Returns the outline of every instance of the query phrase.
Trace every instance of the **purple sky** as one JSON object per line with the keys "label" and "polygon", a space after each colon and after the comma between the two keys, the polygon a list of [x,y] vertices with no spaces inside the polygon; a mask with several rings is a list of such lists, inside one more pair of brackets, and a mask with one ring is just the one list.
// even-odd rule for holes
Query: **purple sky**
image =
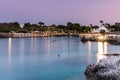
{"label": "purple sky", "polygon": [[120,20],[120,0],[0,0],[0,22],[8,22],[17,21],[21,23],[29,22],[32,23],[38,23],[36,22],[42,21],[46,23],[47,24],[66,24],[68,21],[73,22],[79,22],[77,23],[88,25],[92,23],[93,24],[99,24],[99,21],[102,20],[103,20],[110,23],[119,22]]}

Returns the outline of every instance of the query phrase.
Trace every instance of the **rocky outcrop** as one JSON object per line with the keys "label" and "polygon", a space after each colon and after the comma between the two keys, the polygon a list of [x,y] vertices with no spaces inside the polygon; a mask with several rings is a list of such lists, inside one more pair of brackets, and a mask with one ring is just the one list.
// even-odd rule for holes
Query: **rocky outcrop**
{"label": "rocky outcrop", "polygon": [[86,77],[90,79],[90,78],[94,78],[94,80],[120,80],[120,56],[115,56],[117,55],[113,56],[111,58],[111,56],[107,58],[101,60],[95,65],[92,64],[87,66],[85,72]]}

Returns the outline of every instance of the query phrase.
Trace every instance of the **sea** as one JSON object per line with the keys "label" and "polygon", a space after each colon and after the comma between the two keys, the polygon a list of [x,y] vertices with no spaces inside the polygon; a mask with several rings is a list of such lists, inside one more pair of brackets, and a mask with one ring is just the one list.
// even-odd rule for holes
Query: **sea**
{"label": "sea", "polygon": [[51,37],[31,38],[1,38],[0,41],[0,80],[87,80],[87,79],[84,74],[84,72],[86,68],[87,65],[92,64],[96,64],[101,59],[105,58],[106,57],[101,54],[109,54],[116,53],[120,53],[120,45],[116,45],[110,44],[106,42],[89,42],[91,41],[85,42],[81,42],[80,37],[68,36],[63,36],[59,37]]}

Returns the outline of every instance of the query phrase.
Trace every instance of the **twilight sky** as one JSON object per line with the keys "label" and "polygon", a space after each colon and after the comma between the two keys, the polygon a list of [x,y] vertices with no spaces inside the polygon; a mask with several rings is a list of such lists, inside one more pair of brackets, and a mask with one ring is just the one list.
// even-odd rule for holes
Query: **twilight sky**
{"label": "twilight sky", "polygon": [[103,20],[110,23],[119,22],[120,20],[120,0],[0,0],[0,22],[10,22],[17,21],[21,23],[29,22],[32,23],[37,23],[40,21],[42,21],[46,23],[47,24],[66,24],[68,21],[73,22],[79,22],[77,23],[88,25],[92,23],[93,24],[99,24],[99,21],[102,20]]}

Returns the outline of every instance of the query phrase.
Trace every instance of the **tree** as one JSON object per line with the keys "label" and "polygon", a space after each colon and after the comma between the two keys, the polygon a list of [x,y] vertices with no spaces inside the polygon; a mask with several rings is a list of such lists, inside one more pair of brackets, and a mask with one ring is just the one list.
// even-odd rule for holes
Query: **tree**
{"label": "tree", "polygon": [[68,22],[67,24],[67,28],[70,30],[72,30],[73,24],[74,23]]}
{"label": "tree", "polygon": [[109,27],[113,28],[111,29],[115,31],[120,31],[120,23],[117,23],[117,22]]}
{"label": "tree", "polygon": [[31,25],[32,26],[30,23],[24,23],[23,29],[28,31],[32,31]]}
{"label": "tree", "polygon": [[102,20],[100,20],[100,22],[102,25],[103,27],[104,25],[104,21]]}
{"label": "tree", "polygon": [[21,28],[18,22],[12,22],[8,23],[0,23],[0,32],[9,32],[13,31],[16,32],[20,30],[21,30]]}
{"label": "tree", "polygon": [[45,25],[43,21],[42,23],[41,20],[38,24],[40,25],[38,26],[44,26]]}
{"label": "tree", "polygon": [[104,23],[103,20],[100,20],[100,23],[103,24]]}
{"label": "tree", "polygon": [[74,23],[73,26],[73,30],[79,33],[80,33],[82,29],[79,23]]}
{"label": "tree", "polygon": [[20,24],[17,22],[13,22],[13,24],[15,27],[20,28]]}

